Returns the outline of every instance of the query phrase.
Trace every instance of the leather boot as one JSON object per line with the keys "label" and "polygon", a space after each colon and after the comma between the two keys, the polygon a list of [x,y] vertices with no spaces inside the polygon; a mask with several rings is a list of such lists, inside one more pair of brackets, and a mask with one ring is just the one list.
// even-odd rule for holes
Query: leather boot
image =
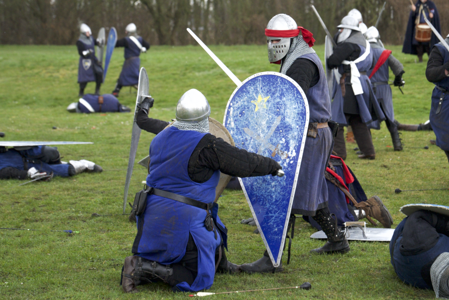
{"label": "leather boot", "polygon": [[392,139],[394,151],[402,151],[403,149],[397,126],[395,123],[390,123],[388,127],[388,129],[390,132],[391,137]]}
{"label": "leather boot", "polygon": [[139,291],[136,288],[136,284],[134,280],[135,271],[135,267],[137,262],[138,257],[136,256],[130,256],[125,259],[124,266],[122,272],[122,278],[121,282],[123,290],[126,293],[135,293]]}
{"label": "leather boot", "polygon": [[226,254],[225,250],[223,246],[220,246],[219,250],[221,253],[221,259],[218,265],[217,271],[218,273],[222,273],[235,274],[240,273],[240,265],[238,265],[234,264],[227,260]]}
{"label": "leather boot", "polygon": [[310,252],[320,254],[345,253],[349,251],[350,247],[344,232],[340,231],[337,225],[337,220],[331,216],[328,209],[321,209],[317,211],[315,216],[312,217],[321,227],[328,239],[324,246],[316,249],[311,250]]}
{"label": "leather boot", "polygon": [[170,265],[163,265],[157,262],[148,260],[138,256],[137,261],[135,268],[135,281],[142,282],[148,282],[153,280],[160,279],[164,282],[167,282],[167,278],[173,274],[173,268],[170,267]]}
{"label": "leather boot", "polygon": [[431,131],[433,130],[431,125],[430,122],[431,121],[428,121],[424,123],[420,123],[418,126],[418,129],[416,130],[421,131]]}
{"label": "leather boot", "polygon": [[407,131],[418,131],[419,129],[419,125],[402,124],[395,120],[394,122],[397,127],[398,130]]}
{"label": "leather boot", "polygon": [[274,267],[268,254],[265,250],[263,257],[260,259],[252,263],[242,264],[239,269],[243,272],[251,274],[256,273],[273,273],[280,272],[283,270],[282,266],[282,262],[278,268]]}
{"label": "leather boot", "polygon": [[384,228],[390,228],[393,223],[393,219],[387,208],[384,205],[381,199],[377,196],[373,196],[369,200],[360,202],[355,205],[355,208],[364,210],[367,216],[375,219],[382,224]]}

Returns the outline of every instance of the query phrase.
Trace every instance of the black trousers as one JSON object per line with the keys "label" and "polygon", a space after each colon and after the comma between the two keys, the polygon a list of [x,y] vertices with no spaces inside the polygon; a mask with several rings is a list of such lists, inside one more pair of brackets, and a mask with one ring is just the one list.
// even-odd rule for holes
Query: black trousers
{"label": "black trousers", "polygon": [[[366,155],[374,155],[375,151],[370,131],[366,124],[362,122],[360,115],[345,114],[348,123],[352,128],[354,135],[355,139],[360,150]],[[344,135],[344,127],[340,126],[337,131],[337,135],[334,141],[334,147],[333,149],[341,158],[346,159],[347,154],[346,149],[346,145]]]}
{"label": "black trousers", "polygon": [[[198,249],[192,237],[189,233],[189,239],[187,244],[186,251],[185,255],[180,262],[170,265],[173,269],[173,274],[167,278],[167,282],[171,287],[175,288],[176,285],[182,282],[186,282],[191,286],[195,280],[198,273]],[[220,271],[220,266],[225,267],[227,264],[227,260],[223,246],[220,246],[222,254],[220,259],[220,255],[218,247],[215,256],[216,264],[219,259],[220,260],[218,269],[217,271]]]}

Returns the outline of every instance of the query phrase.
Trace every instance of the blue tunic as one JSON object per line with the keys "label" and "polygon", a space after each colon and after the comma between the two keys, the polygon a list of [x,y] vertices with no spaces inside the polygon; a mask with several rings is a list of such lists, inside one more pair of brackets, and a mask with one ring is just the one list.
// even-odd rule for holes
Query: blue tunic
{"label": "blue tunic", "polygon": [[434,247],[420,254],[407,256],[402,255],[400,251],[401,246],[402,234],[407,218],[405,218],[396,228],[390,243],[390,249],[391,263],[393,266],[396,273],[400,279],[406,283],[419,288],[426,289],[432,289],[432,286],[429,286],[422,277],[421,273],[422,267],[431,262],[444,252],[448,252],[449,246],[449,237],[439,233],[439,239]]}
{"label": "blue tunic", "polygon": [[[140,240],[136,236],[136,241],[133,248],[135,254],[145,258],[165,265],[177,263],[184,257],[190,232],[198,249],[198,274],[191,286],[184,281],[176,286],[180,291],[197,291],[210,288],[213,283],[215,272],[215,253],[222,241],[219,233],[215,238],[215,233],[206,229],[204,223],[206,216],[205,210],[170,199],[150,194],[147,198],[147,206],[143,216],[138,221],[139,230],[142,234]],[[216,171],[210,179],[203,183],[197,183],[191,180],[188,174],[188,165],[190,157],[199,142],[206,134],[193,131],[182,131],[174,127],[169,127],[158,134],[153,140],[150,147],[150,173],[147,178],[147,185],[152,187],[171,192],[205,203],[215,202],[215,189],[218,183],[220,171]],[[220,226],[224,227],[217,215],[215,220]]]}
{"label": "blue tunic", "polygon": [[[394,113],[392,97],[392,91],[390,85],[388,84],[389,76],[389,66],[387,60],[376,72],[371,79],[371,83],[375,86],[375,95],[378,101],[381,106],[384,113],[389,122],[394,123]],[[381,48],[377,48],[371,47],[372,53],[373,51],[374,61],[377,62],[382,53],[385,49]],[[367,126],[374,129],[380,129],[380,124],[379,120],[375,120]],[[372,73],[373,69],[371,69],[368,73],[367,72],[368,76]]]}
{"label": "blue tunic", "polygon": [[[435,82],[436,86],[433,91],[432,96],[432,100],[430,114],[429,119],[433,130],[436,136],[436,143],[441,149],[445,151],[449,151],[449,94],[445,94],[443,100],[441,110],[438,114],[436,113],[439,105],[440,97],[443,96],[443,92],[437,88],[439,87],[448,91],[449,91],[449,77],[447,77],[439,82]],[[439,43],[435,45],[438,49],[443,57],[445,64],[449,59],[449,53],[444,46]]]}
{"label": "blue tunic", "polygon": [[85,46],[86,50],[90,49],[94,51],[93,53],[89,54],[87,58],[80,56],[79,60],[78,77],[78,83],[85,82],[91,82],[96,80],[94,72],[94,68],[93,65],[95,62],[95,43],[93,38],[91,35],[90,40],[91,38],[91,44],[87,44],[80,40]]}
{"label": "blue tunic", "polygon": [[[121,112],[121,105],[116,97],[111,94],[106,94],[102,95],[103,97],[103,103],[100,108],[100,103],[98,102],[99,96],[92,94],[85,94],[80,100],[78,105],[79,110],[83,113],[92,113],[91,108],[96,112]],[[82,98],[85,101],[81,101]],[[87,102],[87,104],[83,102]]]}
{"label": "blue tunic", "polygon": [[[369,77],[365,74],[360,75],[359,79],[363,90],[363,94],[355,96],[357,103],[360,117],[364,123],[370,123],[373,119],[370,108],[373,108],[378,120],[384,120],[385,116],[381,110],[380,106],[374,94]],[[344,111],[344,101],[339,84],[334,87],[335,96],[332,103],[332,120],[333,120],[341,125],[348,125],[347,122]],[[368,72],[372,65],[373,57],[372,48],[370,54],[362,61],[355,64],[360,72]],[[361,50],[359,57],[365,54],[366,48],[357,44],[357,45]],[[344,74],[343,65],[339,67],[339,73]],[[345,88],[352,88],[349,84]]]}
{"label": "blue tunic", "polygon": [[[329,127],[318,129],[318,133],[316,138],[308,137],[306,139],[294,200],[292,208],[292,213],[314,216],[316,211],[327,206],[328,196],[328,192],[326,182],[324,175],[326,162],[329,156],[333,141],[332,134]],[[306,96],[308,101],[310,114],[309,121],[314,122],[323,123],[329,121],[331,117],[331,107],[327,83],[321,61],[315,53],[309,53],[299,58],[311,60],[318,68],[320,78],[317,84],[309,89]]]}
{"label": "blue tunic", "polygon": [[[139,56],[141,51],[135,43],[128,37],[126,37],[127,42],[127,46],[124,51],[125,61],[122,68],[118,82],[122,86],[133,86],[138,84],[140,63],[140,59]],[[143,40],[141,36],[136,39],[142,44]]]}
{"label": "blue tunic", "polygon": [[0,153],[0,169],[10,167],[22,170],[27,170],[33,167],[40,171],[44,171],[49,173],[53,172],[55,176],[68,177],[69,175],[68,168],[69,170],[69,164],[49,164],[38,161],[41,156],[42,158],[42,150],[43,146],[35,146],[28,150],[18,151],[14,149],[8,149],[8,151],[4,153]]}

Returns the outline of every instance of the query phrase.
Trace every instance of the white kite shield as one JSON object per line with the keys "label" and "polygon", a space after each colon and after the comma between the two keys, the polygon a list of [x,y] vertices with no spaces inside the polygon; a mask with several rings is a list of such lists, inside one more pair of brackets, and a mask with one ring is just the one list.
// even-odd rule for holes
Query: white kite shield
{"label": "white kite shield", "polygon": [[269,175],[257,177],[239,178],[244,193],[271,260],[275,267],[280,265],[286,235],[305,143],[309,121],[309,109],[306,95],[298,84],[288,76],[275,72],[262,72],[254,75],[246,79],[233,93],[228,102],[223,123],[230,133],[235,142],[235,146],[274,159],[282,166],[285,176],[279,177]]}
{"label": "white kite shield", "polygon": [[403,214],[409,216],[413,213],[419,210],[424,210],[433,212],[441,214],[447,216],[449,216],[449,206],[440,205],[434,204],[420,203],[416,203],[418,204],[408,204],[401,207],[400,210]]}

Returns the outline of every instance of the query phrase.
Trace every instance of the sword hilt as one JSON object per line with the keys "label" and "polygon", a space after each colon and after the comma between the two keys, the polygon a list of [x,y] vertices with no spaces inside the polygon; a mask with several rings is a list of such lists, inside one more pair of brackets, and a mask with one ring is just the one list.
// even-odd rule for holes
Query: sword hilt
{"label": "sword hilt", "polygon": [[278,177],[283,177],[285,174],[286,173],[282,170],[278,170],[276,174]]}

